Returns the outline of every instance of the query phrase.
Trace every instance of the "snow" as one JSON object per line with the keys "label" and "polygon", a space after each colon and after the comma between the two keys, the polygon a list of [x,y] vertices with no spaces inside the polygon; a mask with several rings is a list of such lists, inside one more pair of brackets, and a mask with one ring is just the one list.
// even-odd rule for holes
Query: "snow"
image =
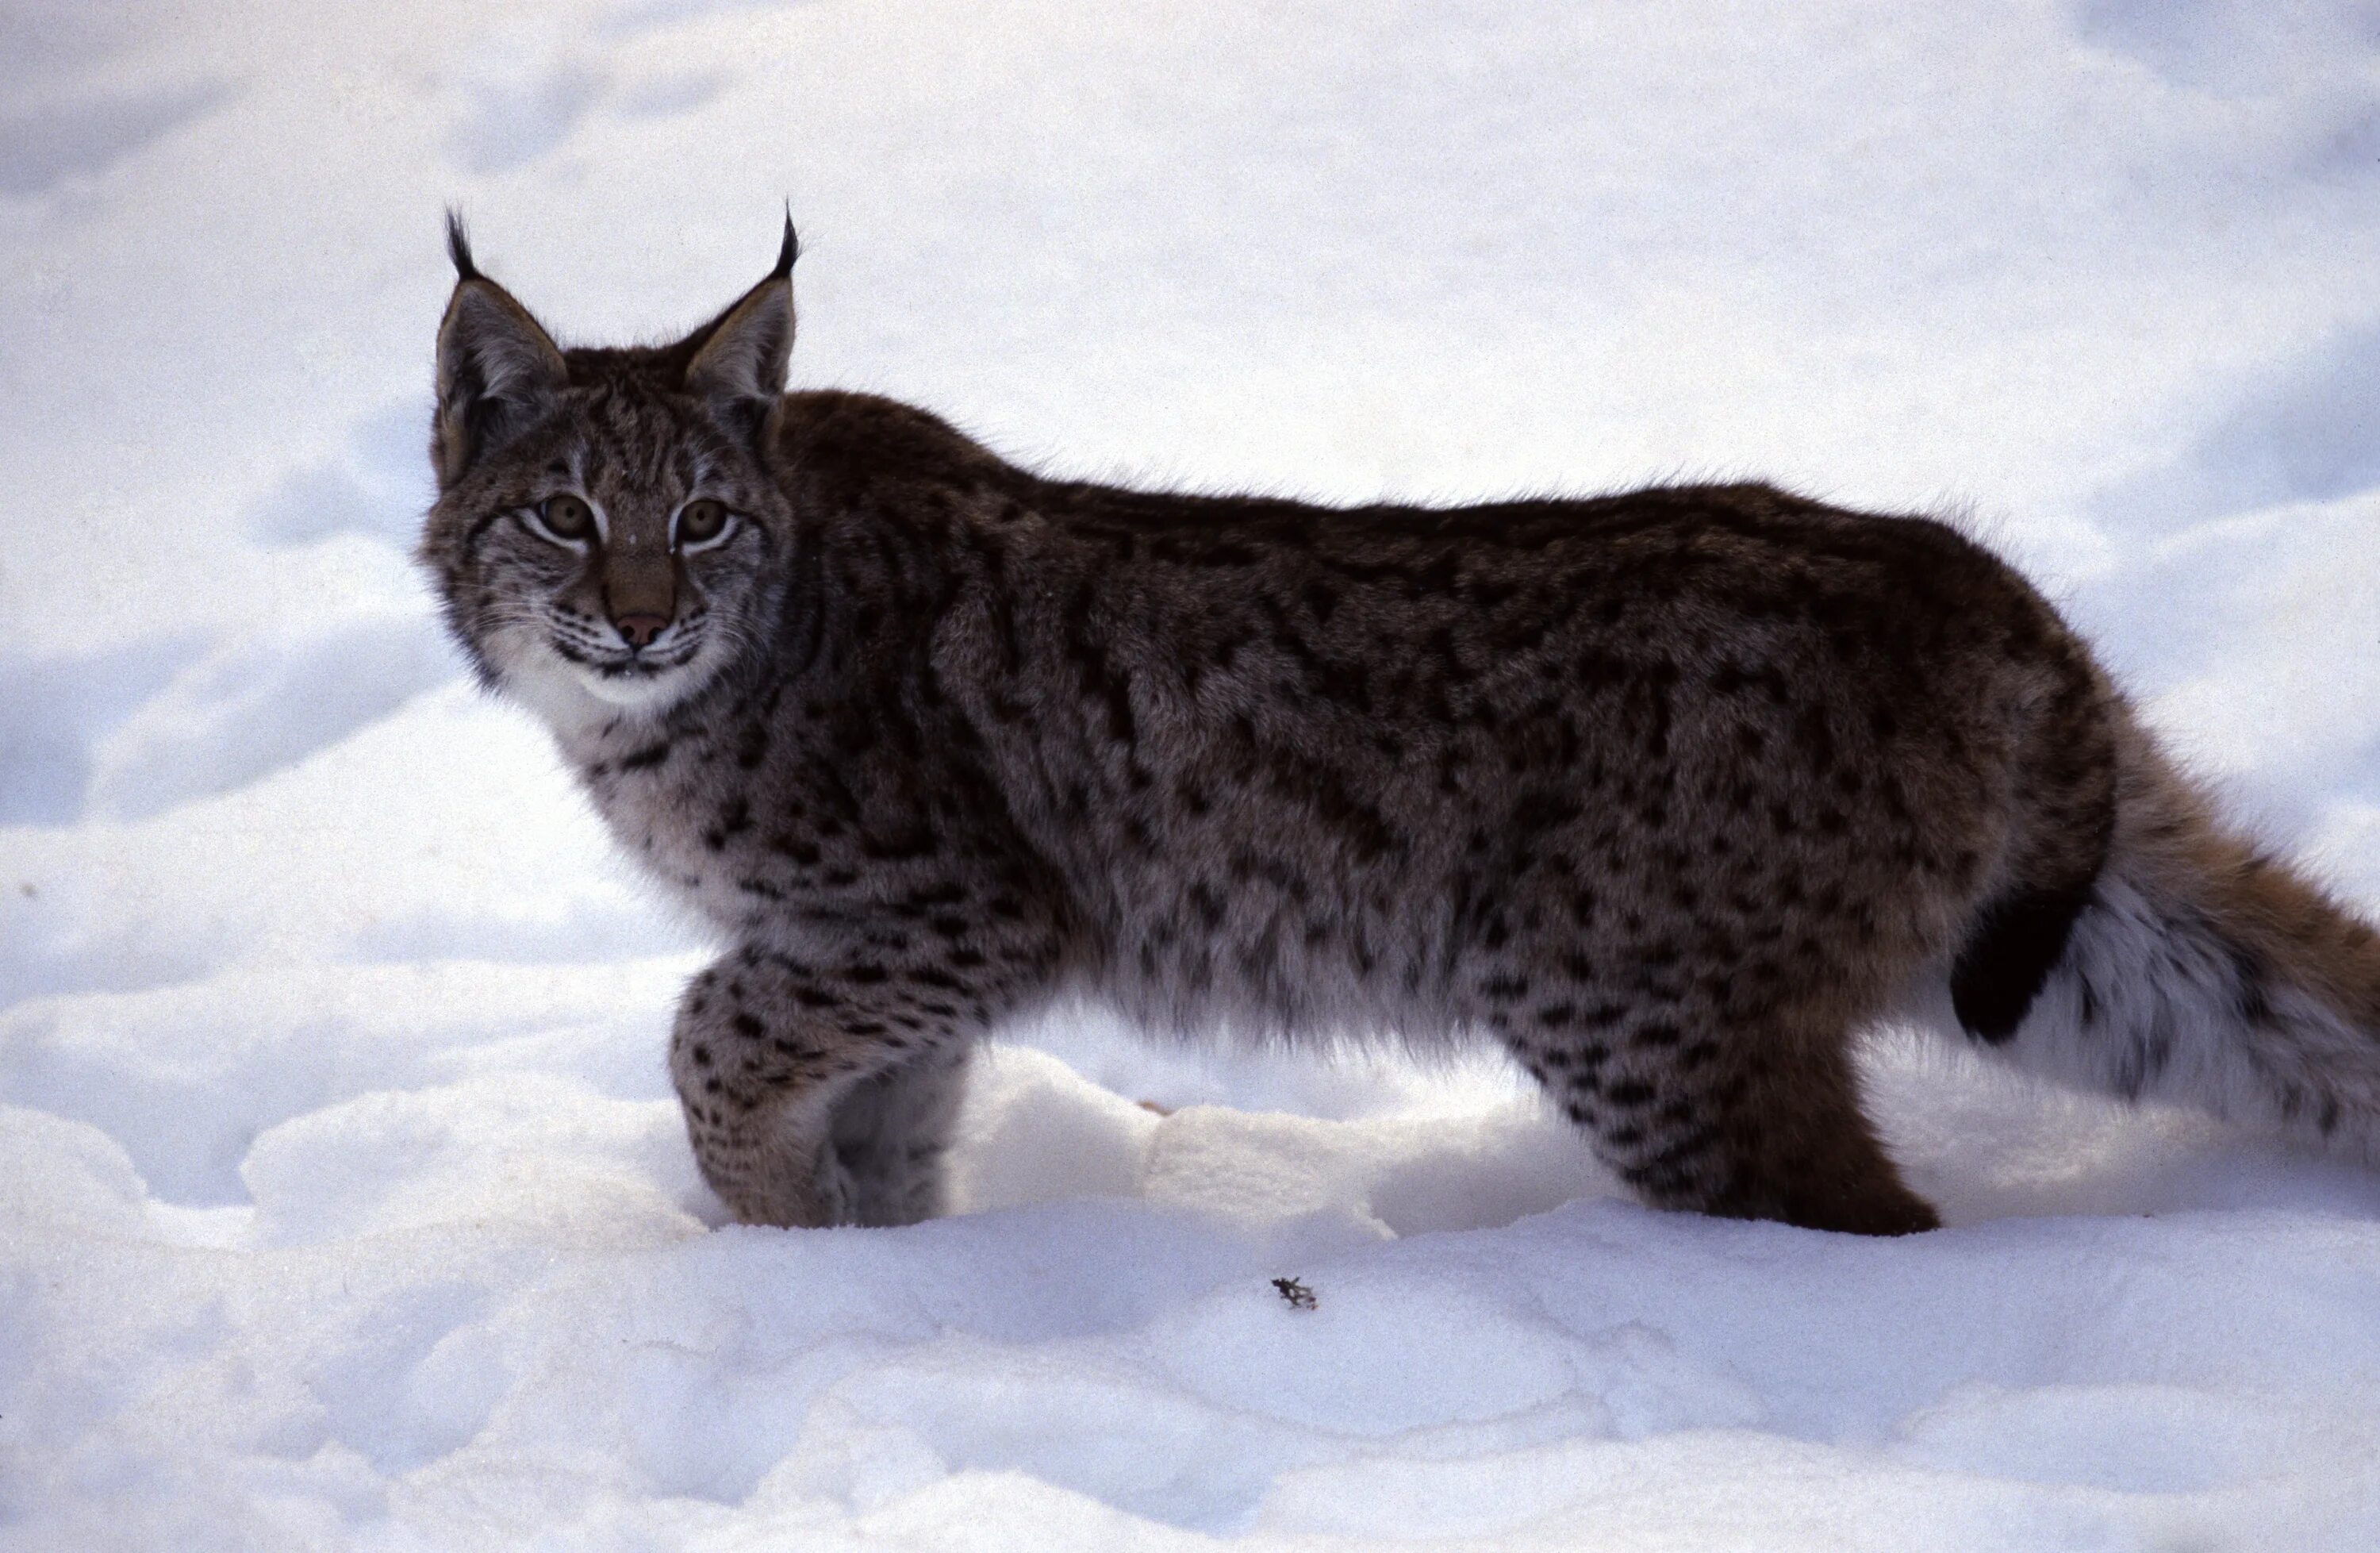
{"label": "snow", "polygon": [[955,1165],[961,1215],[904,1230],[779,1232],[733,1227],[693,1172],[661,1062],[671,1004],[703,940],[626,873],[529,722],[470,687],[406,556],[423,504],[428,350],[447,285],[437,213],[460,201],[485,264],[569,336],[650,339],[704,317],[766,268],[786,198],[805,233],[795,377],[912,398],[1055,471],[1337,497],[1469,498],[1744,472],[1875,507],[1955,509],[2041,578],[2240,811],[2367,907],[2380,907],[2379,12],[2340,0],[1611,6],[700,3],[158,7],[21,0],[0,14],[0,1547],[36,1548],[2106,1548],[2380,1546],[2380,1175],[2185,1116],[2055,1094],[1890,1034],[1868,1068],[1895,1151],[1951,1227],[1893,1243],[1652,1213],[1633,1203],[1501,1064],[1147,1046],[1095,1010],[1062,1009],[986,1052]]}

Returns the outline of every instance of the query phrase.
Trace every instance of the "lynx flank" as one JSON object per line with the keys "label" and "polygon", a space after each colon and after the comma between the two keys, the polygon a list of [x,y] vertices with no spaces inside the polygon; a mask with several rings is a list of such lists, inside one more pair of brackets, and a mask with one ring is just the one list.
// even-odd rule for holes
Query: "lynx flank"
{"label": "lynx flank", "polygon": [[1105,998],[1156,1028],[1495,1041],[1529,1070],[1609,1165],[1652,1204],[1877,1234],[1933,1227],[1864,1117],[1852,1053],[1861,1029],[1887,1017],[1930,1022],[2023,1067],[2125,1096],[2165,1095],[2366,1152],[2380,1108],[2380,945],[2317,888],[2218,825],[2050,605],[2007,565],[1940,522],[1843,511],[1752,484],[1439,510],[1188,496],[1040,479],[915,408],[856,393],[782,393],[793,330],[790,225],[776,269],[719,317],[665,349],[564,349],[449,236],[459,276],[439,336],[433,453],[440,490],[419,553],[484,680],[539,714],[620,842],[733,946],[685,992],[669,1059],[702,1173],[739,1218],[775,1225],[906,1222],[938,1211],[940,1157],[975,1039],[1002,1021],[1066,993]]}

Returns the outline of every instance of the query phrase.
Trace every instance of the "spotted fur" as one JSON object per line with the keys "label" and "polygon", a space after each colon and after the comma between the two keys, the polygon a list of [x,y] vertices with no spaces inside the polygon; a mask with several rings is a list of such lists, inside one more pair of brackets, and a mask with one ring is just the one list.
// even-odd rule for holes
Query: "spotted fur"
{"label": "spotted fur", "polygon": [[[1049,480],[1006,462],[924,411],[859,394],[780,392],[792,335],[790,230],[779,269],[717,319],[665,349],[564,350],[457,246],[459,279],[442,333],[434,458],[443,482],[420,553],[484,679],[538,711],[622,845],[733,942],[681,1004],[670,1061],[703,1173],[739,1217],[761,1223],[901,1222],[936,1211],[939,1156],[976,1037],[1062,993],[1105,998],[1152,1026],[1298,1038],[1387,1030],[1416,1043],[1486,1038],[1512,1053],[1617,1172],[1654,1204],[1875,1233],[1931,1227],[1864,1117],[1851,1050],[1864,1026],[1930,1001],[1996,1053],[2120,1094],[2167,1093],[2367,1139],[2380,1103],[2374,1038],[2380,966],[2365,930],[2281,868],[2228,841],[2155,752],[2078,638],[2016,572],[1944,523],[1846,512],[1756,484],[1441,509],[1191,496]],[[734,515],[716,541],[685,544],[686,512],[710,500]],[[557,496],[584,501],[601,533],[557,538]],[[667,597],[666,623],[641,646],[618,623]]]}

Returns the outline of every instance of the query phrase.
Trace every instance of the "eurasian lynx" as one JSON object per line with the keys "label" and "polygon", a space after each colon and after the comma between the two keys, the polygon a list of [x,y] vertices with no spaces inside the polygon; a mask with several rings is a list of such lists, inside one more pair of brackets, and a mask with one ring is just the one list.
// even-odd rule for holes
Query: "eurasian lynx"
{"label": "eurasian lynx", "polygon": [[1064,992],[1105,997],[1155,1026],[1492,1039],[1533,1073],[1608,1164],[1652,1203],[1872,1233],[1932,1227],[1863,1117],[1851,1051],[1861,1027],[1888,1017],[1930,1018],[2009,1059],[2125,1095],[2165,1094],[2370,1148],[2380,1107],[2380,946],[2318,890],[2216,825],[2053,608],[2005,564],[1938,521],[1843,512],[1755,484],[1441,510],[1186,496],[1039,479],[914,408],[855,393],[781,393],[793,330],[791,226],[776,270],[718,317],[666,349],[563,349],[450,238],[459,277],[439,336],[433,454],[440,487],[420,552],[483,679],[540,714],[619,840],[733,942],[685,993],[670,1061],[702,1172],[740,1218],[780,1225],[903,1222],[936,1211],[940,1153],[973,1040],[997,1021]]}

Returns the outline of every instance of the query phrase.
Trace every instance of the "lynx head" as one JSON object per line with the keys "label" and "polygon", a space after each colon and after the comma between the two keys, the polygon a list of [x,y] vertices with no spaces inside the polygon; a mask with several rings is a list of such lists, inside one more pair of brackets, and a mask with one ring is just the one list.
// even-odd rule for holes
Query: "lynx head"
{"label": "lynx head", "polygon": [[630,349],[563,349],[517,300],[476,268],[459,222],[449,216],[449,246],[458,276],[437,338],[437,401],[431,446],[439,489],[418,554],[442,588],[447,620],[484,679],[562,725],[605,715],[653,715],[695,691],[768,629],[791,535],[791,513],[771,465],[794,325],[789,273],[799,249],[789,219],[776,268],[734,305],[673,346]]}

